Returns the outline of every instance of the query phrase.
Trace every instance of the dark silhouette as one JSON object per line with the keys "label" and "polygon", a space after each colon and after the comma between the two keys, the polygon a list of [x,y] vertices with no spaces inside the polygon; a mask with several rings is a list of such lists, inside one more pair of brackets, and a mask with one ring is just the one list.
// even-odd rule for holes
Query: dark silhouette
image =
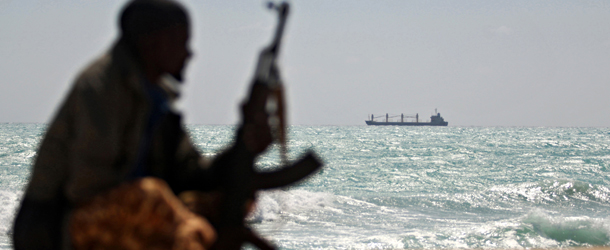
{"label": "dark silhouette", "polygon": [[[262,249],[273,248],[244,225],[244,218],[257,190],[286,186],[302,179],[322,166],[311,152],[296,163],[271,173],[259,173],[254,170],[255,158],[268,147],[274,138],[271,131],[279,131],[277,136],[285,149],[285,131],[283,121],[281,83],[275,61],[282,32],[277,32],[272,46],[261,53],[261,61],[270,62],[267,67],[259,65],[248,99],[242,106],[242,119],[233,142],[213,160],[204,159],[191,142],[183,127],[180,114],[171,107],[179,95],[174,86],[183,80],[183,70],[192,53],[189,48],[190,23],[187,11],[179,4],[170,0],[134,0],[127,4],[120,16],[120,37],[107,53],[97,59],[80,74],[49,125],[35,160],[31,177],[14,224],[13,239],[15,249],[129,249],[239,249],[244,241],[249,241]],[[193,190],[197,193],[188,205],[202,205],[206,209],[193,209],[206,216],[207,220],[190,213],[175,195]],[[265,107],[270,96],[278,101],[279,124],[271,126]],[[287,15],[288,5],[278,8],[281,19]]]}

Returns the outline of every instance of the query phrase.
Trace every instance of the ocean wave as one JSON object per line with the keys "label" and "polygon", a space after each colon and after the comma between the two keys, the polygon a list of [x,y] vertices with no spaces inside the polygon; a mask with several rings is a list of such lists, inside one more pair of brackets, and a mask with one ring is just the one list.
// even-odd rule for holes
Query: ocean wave
{"label": "ocean wave", "polygon": [[441,209],[446,208],[451,211],[476,212],[481,212],[485,210],[491,210],[496,211],[500,210],[511,211],[517,206],[522,208],[533,207],[540,205],[571,207],[581,203],[589,207],[593,204],[603,207],[610,207],[610,189],[602,185],[596,185],[580,181],[561,179],[545,180],[538,182],[530,182],[514,184],[498,185],[487,189],[465,192],[457,192],[453,190],[428,194],[403,195],[389,194],[382,196],[372,196],[369,200],[379,205],[388,206],[418,208],[434,208]]}
{"label": "ocean wave", "polygon": [[505,249],[520,249],[561,247],[562,245],[555,241],[541,236],[533,230],[517,220],[502,220],[500,221],[477,224],[454,225],[453,227],[442,227],[433,232],[424,230],[415,230],[406,234],[403,239],[404,249]]}
{"label": "ocean wave", "polygon": [[602,185],[596,185],[589,183],[575,180],[561,179],[551,179],[533,183],[525,183],[497,186],[490,189],[492,196],[499,200],[504,200],[510,203],[518,201],[526,203],[569,206],[573,206],[575,202],[587,202],[589,206],[592,202],[602,206],[610,206],[610,189]]}
{"label": "ocean wave", "polygon": [[583,247],[596,246],[606,246],[610,244],[610,220],[583,216],[578,217],[554,216],[548,214],[542,210],[535,210],[520,218],[469,224],[456,224],[451,227],[443,226],[433,231],[417,229],[407,233],[402,240],[406,249],[482,249],[515,249]]}
{"label": "ocean wave", "polygon": [[541,210],[535,210],[526,216],[523,222],[527,224],[531,224],[535,231],[539,233],[540,235],[553,240],[573,246],[579,246],[588,245],[595,246],[610,245],[610,219],[606,218],[591,218],[587,216],[569,217],[549,215]]}
{"label": "ocean wave", "polygon": [[287,216],[306,213],[310,211],[317,211],[323,209],[332,209],[331,205],[334,201],[334,195],[328,193],[314,192],[303,190],[291,190],[287,191],[279,190],[269,191],[261,192],[257,198],[256,208],[247,219],[248,221],[253,223],[265,221],[273,221],[277,220],[282,216]]}

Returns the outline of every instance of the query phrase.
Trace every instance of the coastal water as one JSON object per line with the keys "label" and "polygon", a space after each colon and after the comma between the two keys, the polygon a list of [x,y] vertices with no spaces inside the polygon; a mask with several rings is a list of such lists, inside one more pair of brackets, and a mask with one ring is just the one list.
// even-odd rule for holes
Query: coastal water
{"label": "coastal water", "polygon": [[[291,126],[289,136],[290,156],[293,160],[309,148],[315,150],[326,163],[324,169],[312,178],[292,188],[260,193],[256,211],[248,218],[253,228],[281,249],[330,249],[483,248],[539,248],[610,245],[610,128],[452,127],[378,127],[356,126]],[[9,235],[14,213],[26,185],[37,146],[45,128],[44,124],[0,124],[0,249],[11,249]],[[195,144],[210,158],[231,140],[232,126],[190,125],[189,129]],[[277,150],[272,149],[257,162],[262,171],[275,168],[279,161]]]}

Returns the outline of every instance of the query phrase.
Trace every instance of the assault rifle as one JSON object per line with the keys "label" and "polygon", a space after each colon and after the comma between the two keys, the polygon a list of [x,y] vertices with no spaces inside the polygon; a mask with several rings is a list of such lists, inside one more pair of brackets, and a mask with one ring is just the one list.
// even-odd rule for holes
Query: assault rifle
{"label": "assault rifle", "polygon": [[[247,214],[247,204],[253,200],[257,191],[285,187],[297,183],[318,170],[323,165],[312,150],[308,152],[293,164],[288,164],[286,144],[286,130],[283,88],[279,69],[276,64],[280,49],[281,40],[289,11],[289,3],[283,2],[279,4],[270,3],[268,7],[278,12],[278,25],[272,42],[261,51],[248,98],[243,107],[245,109],[252,108],[267,111],[274,138],[280,144],[280,155],[282,168],[271,172],[259,172],[255,170],[253,159],[220,159],[228,162],[224,165],[229,167],[223,190],[223,196],[220,207],[220,219],[214,224],[218,232],[218,239],[212,249],[225,249],[236,250],[240,249],[243,243],[248,242],[263,250],[271,250],[276,249],[246,226],[245,221]],[[253,119],[244,116],[244,120]],[[251,112],[242,112],[246,114]]]}

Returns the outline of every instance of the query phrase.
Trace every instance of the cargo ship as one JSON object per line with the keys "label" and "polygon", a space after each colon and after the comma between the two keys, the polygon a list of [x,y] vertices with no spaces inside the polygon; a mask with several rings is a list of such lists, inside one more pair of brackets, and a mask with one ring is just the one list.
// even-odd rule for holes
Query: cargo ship
{"label": "cargo ship", "polygon": [[[375,118],[380,118],[384,116],[380,116],[376,117],[373,115],[370,116],[371,119],[365,121],[367,125],[382,126],[447,126],[448,122],[443,119],[440,114],[435,111],[436,114],[431,116],[429,122],[420,122],[418,113],[414,116],[406,116],[402,114],[400,116],[400,121],[390,121],[390,118],[398,117],[398,115],[393,116],[389,116],[389,114],[385,114],[385,121],[375,121]],[[405,118],[415,118],[415,121],[405,121]]]}

